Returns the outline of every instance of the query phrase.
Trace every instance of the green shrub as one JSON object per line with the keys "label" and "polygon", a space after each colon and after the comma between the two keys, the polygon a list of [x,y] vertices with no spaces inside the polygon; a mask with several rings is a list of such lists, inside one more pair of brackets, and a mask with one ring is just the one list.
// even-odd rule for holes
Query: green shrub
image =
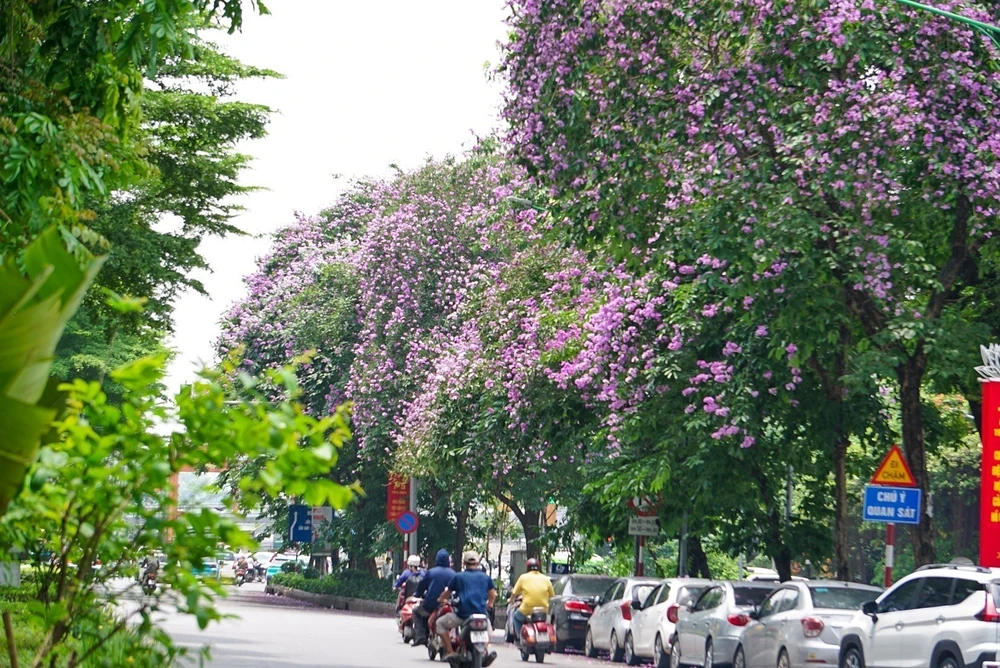
{"label": "green shrub", "polygon": [[362,571],[345,570],[332,575],[309,577],[310,573],[278,573],[272,579],[271,583],[315,594],[389,602],[396,602],[396,593],[392,591],[391,582]]}

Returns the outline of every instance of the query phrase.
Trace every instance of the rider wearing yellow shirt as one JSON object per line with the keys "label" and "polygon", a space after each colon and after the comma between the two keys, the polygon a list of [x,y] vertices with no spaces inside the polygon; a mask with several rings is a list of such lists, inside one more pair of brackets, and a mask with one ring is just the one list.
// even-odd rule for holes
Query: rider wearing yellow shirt
{"label": "rider wearing yellow shirt", "polygon": [[514,614],[514,629],[516,638],[520,640],[522,625],[528,621],[530,615],[534,608],[543,608],[548,611],[549,599],[555,595],[551,580],[545,575],[540,572],[540,563],[538,559],[532,558],[527,561],[527,572],[519,577],[511,593],[512,597],[522,596],[521,604]]}

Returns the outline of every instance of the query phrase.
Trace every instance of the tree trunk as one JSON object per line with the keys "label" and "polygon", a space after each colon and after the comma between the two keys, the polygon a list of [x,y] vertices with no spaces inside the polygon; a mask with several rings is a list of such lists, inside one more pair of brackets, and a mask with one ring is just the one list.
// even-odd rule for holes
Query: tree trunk
{"label": "tree trunk", "polygon": [[896,370],[900,386],[900,397],[902,424],[903,446],[908,464],[924,496],[919,525],[912,525],[910,530],[914,551],[915,565],[919,566],[936,562],[936,553],[933,535],[932,520],[926,511],[929,492],[929,483],[926,460],[925,437],[920,392],[926,358],[919,350],[916,356],[907,358]]}
{"label": "tree trunk", "polygon": [[710,567],[700,537],[701,536],[688,534],[688,563],[687,570],[692,576],[707,579],[711,579]]}
{"label": "tree trunk", "polygon": [[539,541],[541,534],[541,530],[539,524],[541,515],[539,510],[527,510],[522,512],[519,518],[521,522],[525,537],[526,545],[526,558],[540,558],[540,548]]}
{"label": "tree trunk", "polygon": [[835,517],[834,560],[835,576],[837,580],[850,581],[849,555],[849,524],[847,494],[847,483],[846,460],[849,441],[849,435],[843,430],[837,430],[837,441],[834,446],[835,488]]}
{"label": "tree trunk", "polygon": [[463,503],[457,512],[456,517],[456,525],[455,548],[453,560],[456,570],[460,570],[462,562],[462,555],[465,550],[465,545],[467,534],[467,525],[469,513],[469,505]]}

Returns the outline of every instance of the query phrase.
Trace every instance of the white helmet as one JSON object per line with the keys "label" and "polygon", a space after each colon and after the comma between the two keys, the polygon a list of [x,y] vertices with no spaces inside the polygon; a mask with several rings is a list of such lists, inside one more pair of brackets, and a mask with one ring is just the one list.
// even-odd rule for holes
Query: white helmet
{"label": "white helmet", "polygon": [[421,563],[421,558],[417,555],[413,554],[408,557],[407,562],[408,566],[413,567],[419,567]]}

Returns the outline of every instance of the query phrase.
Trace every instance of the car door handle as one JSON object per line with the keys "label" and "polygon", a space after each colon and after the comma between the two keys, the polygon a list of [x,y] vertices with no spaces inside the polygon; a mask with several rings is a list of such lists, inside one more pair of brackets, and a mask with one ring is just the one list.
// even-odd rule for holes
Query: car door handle
{"label": "car door handle", "polygon": [[895,625],[895,627],[897,631],[901,631],[903,629],[904,625],[902,622],[897,622]]}
{"label": "car door handle", "polygon": [[945,622],[946,620],[944,616],[940,616],[935,619],[937,624],[941,624]]}

